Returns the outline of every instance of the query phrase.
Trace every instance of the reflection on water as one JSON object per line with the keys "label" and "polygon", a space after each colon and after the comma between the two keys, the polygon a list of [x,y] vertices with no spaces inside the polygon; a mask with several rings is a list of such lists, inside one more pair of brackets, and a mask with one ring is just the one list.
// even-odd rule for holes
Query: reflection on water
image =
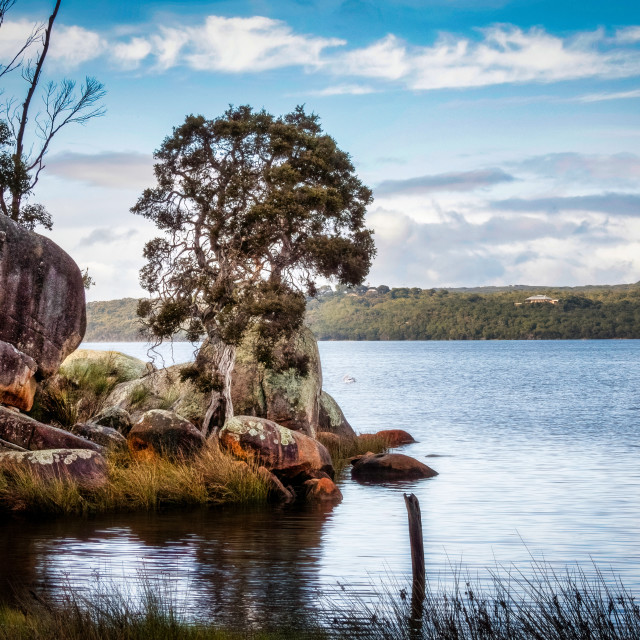
{"label": "reflection on water", "polygon": [[127,596],[139,600],[146,586],[156,589],[158,576],[169,585],[168,590],[179,607],[201,617],[212,617],[231,625],[246,624],[272,625],[312,613],[319,591],[318,568],[321,549],[323,524],[329,518],[328,507],[319,506],[283,511],[276,509],[236,509],[202,510],[158,515],[144,514],[50,523],[9,523],[0,529],[0,545],[7,551],[2,569],[4,578],[0,598],[11,598],[11,589],[22,586],[60,593],[66,588],[87,592],[111,585]]}
{"label": "reflection on water", "polygon": [[[135,592],[139,572],[168,579],[193,610],[230,622],[282,623],[283,616],[306,615],[316,610],[319,592],[344,584],[365,594],[373,584],[411,572],[403,492],[415,492],[421,503],[428,574],[437,577],[462,562],[472,573],[499,565],[514,565],[527,574],[533,555],[559,567],[578,562],[590,573],[593,561],[604,570],[613,569],[630,588],[640,589],[640,467],[637,460],[640,443],[640,341],[572,341],[566,342],[330,343],[320,343],[325,388],[337,399],[356,430],[372,432],[383,428],[406,428],[420,441],[402,450],[434,467],[441,475],[426,481],[366,486],[341,478],[344,502],[332,509],[220,510],[155,515],[129,514],[87,520],[5,523],[0,529],[4,559],[0,569],[0,597],[8,597],[8,583],[25,583],[56,593],[65,582],[79,588],[89,588],[100,574]],[[143,345],[113,345],[134,355],[144,355]],[[175,361],[188,360],[194,349],[184,344]],[[355,385],[341,383],[345,373],[357,378]]]}

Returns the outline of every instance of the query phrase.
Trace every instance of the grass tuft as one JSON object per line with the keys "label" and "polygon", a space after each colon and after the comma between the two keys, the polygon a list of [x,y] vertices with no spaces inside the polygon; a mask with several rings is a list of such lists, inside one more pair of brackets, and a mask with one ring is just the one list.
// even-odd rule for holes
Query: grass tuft
{"label": "grass tuft", "polygon": [[116,385],[128,379],[126,372],[119,369],[114,356],[110,355],[101,360],[93,361],[76,360],[70,363],[54,377],[42,383],[36,396],[34,406],[30,415],[39,421],[64,427],[72,426],[78,422],[85,422],[104,408],[104,402]]}

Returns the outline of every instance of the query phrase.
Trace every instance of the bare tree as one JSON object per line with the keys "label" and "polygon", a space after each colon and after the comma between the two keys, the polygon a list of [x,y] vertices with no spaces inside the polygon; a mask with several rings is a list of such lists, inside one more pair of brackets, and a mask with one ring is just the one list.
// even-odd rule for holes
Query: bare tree
{"label": "bare tree", "polygon": [[[106,111],[100,103],[105,94],[104,86],[93,77],[87,77],[78,92],[74,80],[64,79],[59,83],[49,82],[44,85],[42,92],[42,108],[33,115],[33,102],[43,78],[43,69],[50,45],[54,25],[62,0],[56,0],[53,11],[46,24],[35,26],[23,45],[8,63],[0,65],[0,77],[20,68],[22,78],[26,84],[26,91],[23,99],[12,97],[7,99],[1,107],[0,119],[0,212],[26,227],[32,229],[39,223],[50,230],[52,226],[51,216],[41,204],[27,203],[45,166],[45,158],[53,139],[63,127],[73,123],[84,124],[89,120],[103,115]],[[0,0],[0,29],[6,13],[14,4],[16,0]],[[39,47],[35,59],[25,59],[26,53],[35,46]]]}

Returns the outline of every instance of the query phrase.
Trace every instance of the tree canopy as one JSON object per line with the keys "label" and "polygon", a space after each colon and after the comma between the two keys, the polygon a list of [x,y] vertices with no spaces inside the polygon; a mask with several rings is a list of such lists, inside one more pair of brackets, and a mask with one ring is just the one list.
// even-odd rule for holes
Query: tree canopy
{"label": "tree canopy", "polygon": [[208,373],[213,399],[204,425],[220,426],[232,413],[229,383],[237,346],[251,328],[259,357],[267,360],[276,341],[301,326],[305,308],[305,294],[315,294],[317,277],[352,285],[360,284],[368,272],[375,250],[371,230],[365,227],[366,208],[372,201],[371,190],[361,183],[348,154],[338,148],[333,138],[323,133],[318,116],[306,113],[302,106],[281,118],[243,106],[230,109],[214,120],[191,115],[165,139],[155,154],[156,187],[146,190],[131,211],[152,220],[165,235],[148,242],[143,253],[147,261],[141,272],[141,284],[152,296],[141,303],[138,310],[152,336],[165,340],[184,328],[192,340],[206,334],[209,348]]}

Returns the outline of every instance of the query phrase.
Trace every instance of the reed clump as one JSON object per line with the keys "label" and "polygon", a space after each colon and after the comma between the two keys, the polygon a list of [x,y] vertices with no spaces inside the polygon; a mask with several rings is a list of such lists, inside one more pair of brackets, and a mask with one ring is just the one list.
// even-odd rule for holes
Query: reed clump
{"label": "reed clump", "polygon": [[378,596],[362,597],[362,590],[351,592],[347,589],[324,599],[322,609],[273,630],[226,628],[215,622],[202,621],[168,594],[162,585],[145,584],[141,598],[129,598],[114,589],[82,595],[69,589],[55,603],[29,591],[19,599],[17,605],[0,607],[0,640],[36,640],[52,638],[59,640],[211,640],[233,640],[244,638],[259,640],[299,639],[304,640],[356,639],[364,640],[637,640],[640,636],[640,611],[634,595],[614,576],[608,581],[598,569],[588,575],[579,567],[556,573],[548,564],[536,563],[532,573],[507,572],[490,573],[488,580],[472,582],[456,573],[446,588],[428,584],[421,606],[417,607],[407,592],[396,584],[384,586]]}
{"label": "reed clump", "polygon": [[0,510],[22,512],[34,515],[82,515],[115,511],[130,511],[137,510],[156,511],[171,507],[189,507],[266,502],[268,495],[268,485],[257,471],[258,466],[255,462],[239,463],[222,452],[215,443],[208,444],[196,455],[187,459],[158,457],[149,461],[135,460],[126,449],[108,454],[108,482],[100,488],[83,488],[71,478],[44,479],[31,469],[19,468],[0,474]]}

